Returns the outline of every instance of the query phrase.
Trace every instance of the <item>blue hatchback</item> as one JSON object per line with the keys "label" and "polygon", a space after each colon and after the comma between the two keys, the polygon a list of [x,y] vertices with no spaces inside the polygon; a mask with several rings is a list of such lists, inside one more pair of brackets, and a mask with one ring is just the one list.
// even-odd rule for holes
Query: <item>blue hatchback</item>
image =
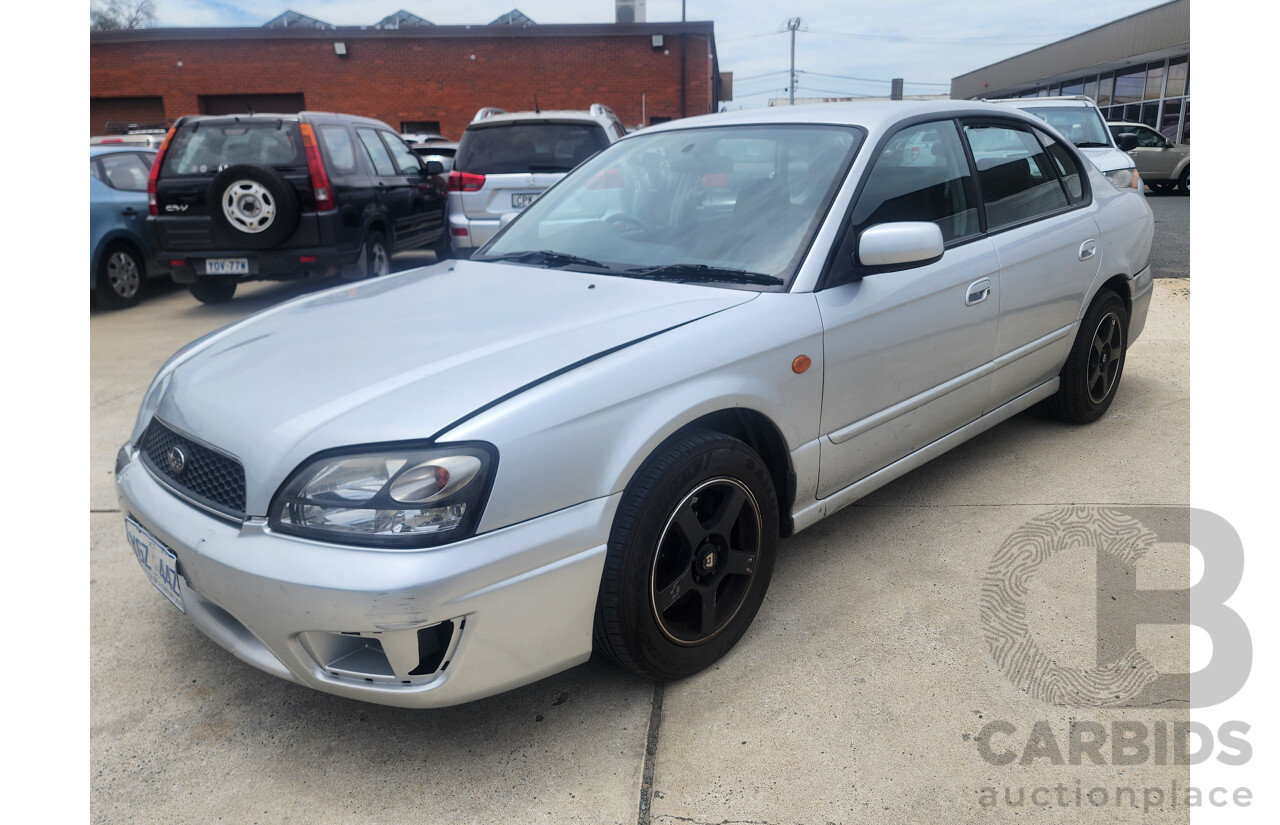
{"label": "blue hatchback", "polygon": [[152,259],[146,224],[148,211],[147,186],[150,168],[156,154],[155,150],[131,145],[105,146],[90,146],[90,169],[91,291],[100,305],[111,308],[123,308],[137,304],[146,278],[168,275],[169,271]]}

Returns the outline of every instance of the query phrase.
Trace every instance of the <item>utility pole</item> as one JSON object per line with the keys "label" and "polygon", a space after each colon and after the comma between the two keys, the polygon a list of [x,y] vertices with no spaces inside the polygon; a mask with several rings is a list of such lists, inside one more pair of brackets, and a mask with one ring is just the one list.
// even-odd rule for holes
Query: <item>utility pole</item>
{"label": "utility pole", "polygon": [[791,33],[791,50],[790,73],[790,105],[794,105],[795,97],[795,89],[797,81],[795,66],[795,38],[796,32],[802,23],[801,18],[796,17],[788,20],[787,27]]}
{"label": "utility pole", "polygon": [[686,21],[686,0],[682,0],[681,7],[682,5],[682,12],[681,21],[684,22]]}

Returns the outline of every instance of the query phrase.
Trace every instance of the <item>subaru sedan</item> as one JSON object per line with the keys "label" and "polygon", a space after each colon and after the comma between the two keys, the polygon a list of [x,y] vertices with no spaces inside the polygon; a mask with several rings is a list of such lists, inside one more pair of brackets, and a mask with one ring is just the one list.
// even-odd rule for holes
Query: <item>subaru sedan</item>
{"label": "subaru sedan", "polygon": [[446,262],[291,300],[197,340],[174,355],[157,373],[115,467],[126,536],[144,574],[177,611],[237,657],[269,673],[331,694],[403,707],[440,707],[495,694],[579,664],[596,652],[632,672],[657,679],[686,678],[730,653],[757,614],[785,539],[979,433],[1037,404],[1073,426],[1102,417],[1117,395],[1129,346],[1143,330],[1151,297],[1152,213],[1139,192],[1117,189],[1050,125],[1010,107],[974,102],[893,102],[743,111],[677,121],[627,136],[576,169],[508,224],[470,260]]}

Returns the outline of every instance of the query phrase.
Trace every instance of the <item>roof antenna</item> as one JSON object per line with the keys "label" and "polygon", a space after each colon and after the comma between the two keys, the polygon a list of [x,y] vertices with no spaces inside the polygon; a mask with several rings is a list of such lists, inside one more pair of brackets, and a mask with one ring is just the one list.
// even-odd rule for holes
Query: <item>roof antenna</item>
{"label": "roof antenna", "polygon": [[538,102],[536,92],[534,95],[535,113],[540,114],[541,111]]}

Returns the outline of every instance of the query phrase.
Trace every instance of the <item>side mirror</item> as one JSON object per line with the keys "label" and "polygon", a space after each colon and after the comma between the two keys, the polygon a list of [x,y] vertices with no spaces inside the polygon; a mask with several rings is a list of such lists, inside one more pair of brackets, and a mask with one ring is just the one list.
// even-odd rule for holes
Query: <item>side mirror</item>
{"label": "side mirror", "polygon": [[863,231],[858,241],[855,264],[867,274],[883,271],[907,269],[927,265],[940,260],[945,250],[941,229],[933,222],[899,222],[875,225]]}
{"label": "side mirror", "polygon": [[444,168],[441,162],[434,160],[429,160],[425,162],[424,169],[424,174],[427,176],[433,176],[441,174],[444,172]]}
{"label": "side mirror", "polygon": [[1120,134],[1115,136],[1115,140],[1118,147],[1121,151],[1129,152],[1138,147],[1139,143],[1138,136],[1134,133],[1130,132]]}

